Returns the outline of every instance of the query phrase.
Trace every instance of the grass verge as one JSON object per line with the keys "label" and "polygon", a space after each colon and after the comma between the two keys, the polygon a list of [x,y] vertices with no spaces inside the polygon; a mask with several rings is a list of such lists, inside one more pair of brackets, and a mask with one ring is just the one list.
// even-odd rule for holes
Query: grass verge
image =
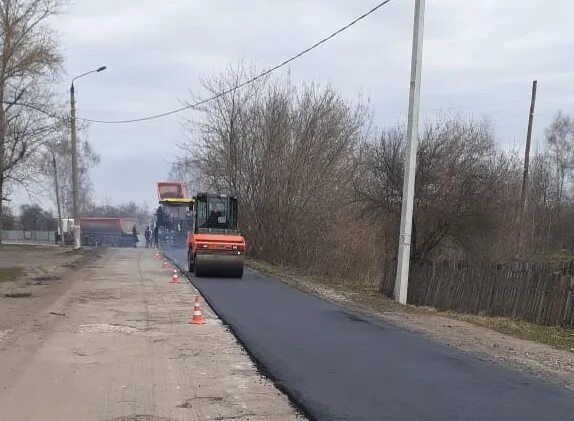
{"label": "grass verge", "polygon": [[23,273],[23,269],[22,268],[14,267],[2,267],[4,268],[0,268],[0,283],[5,282],[14,281],[18,279]]}
{"label": "grass verge", "polygon": [[491,329],[498,332],[519,338],[546,344],[558,349],[568,350],[574,352],[574,329],[567,329],[558,327],[542,326],[528,322],[519,320],[514,320],[502,317],[483,316],[468,314],[461,314],[449,312],[439,314],[456,319],[466,321],[473,324]]}

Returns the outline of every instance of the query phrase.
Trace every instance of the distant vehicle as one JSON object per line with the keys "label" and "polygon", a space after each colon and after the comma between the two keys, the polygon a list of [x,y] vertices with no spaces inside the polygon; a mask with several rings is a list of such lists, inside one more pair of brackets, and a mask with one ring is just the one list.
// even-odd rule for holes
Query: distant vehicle
{"label": "distant vehicle", "polygon": [[238,229],[238,202],[235,197],[221,194],[205,193],[198,193],[195,197],[192,205],[192,226],[188,235],[187,244],[188,267],[190,272],[195,272],[196,276],[219,275],[241,278],[243,274],[246,244]]}
{"label": "distant vehicle", "polygon": [[156,223],[158,227],[160,244],[178,248],[178,247],[185,248],[187,235],[192,226],[192,215],[190,211],[193,201],[191,198],[167,198],[160,200],[160,205],[156,212]]}
{"label": "distant vehicle", "polygon": [[81,238],[82,244],[86,246],[134,247],[132,230],[133,226],[138,224],[136,218],[120,218],[98,217],[80,217]]}
{"label": "distant vehicle", "polygon": [[187,234],[192,224],[190,210],[193,199],[186,197],[186,189],[182,183],[165,181],[163,182],[157,182],[157,190],[159,205],[155,214],[155,220],[153,225],[158,227],[159,239],[160,246],[164,246],[176,248],[185,248],[186,244]]}
{"label": "distant vehicle", "polygon": [[157,182],[157,190],[159,202],[160,200],[172,198],[177,198],[181,199],[186,198],[186,190],[183,184],[178,182],[167,182]]}

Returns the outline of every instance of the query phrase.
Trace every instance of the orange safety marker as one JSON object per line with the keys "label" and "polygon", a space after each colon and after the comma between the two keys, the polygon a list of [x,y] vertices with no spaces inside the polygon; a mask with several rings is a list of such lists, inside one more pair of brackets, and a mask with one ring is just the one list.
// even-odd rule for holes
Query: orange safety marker
{"label": "orange safety marker", "polygon": [[205,321],[202,315],[200,307],[199,295],[196,295],[195,298],[193,313],[192,317],[188,320],[187,324],[205,324]]}
{"label": "orange safety marker", "polygon": [[164,259],[161,267],[163,268],[167,268],[168,266],[167,260],[165,259]]}
{"label": "orange safety marker", "polygon": [[159,258],[160,256],[159,252],[156,251],[154,254],[156,258]]}
{"label": "orange safety marker", "polygon": [[173,272],[172,278],[170,282],[170,283],[175,284],[179,284],[179,277],[177,271],[177,269],[174,269]]}

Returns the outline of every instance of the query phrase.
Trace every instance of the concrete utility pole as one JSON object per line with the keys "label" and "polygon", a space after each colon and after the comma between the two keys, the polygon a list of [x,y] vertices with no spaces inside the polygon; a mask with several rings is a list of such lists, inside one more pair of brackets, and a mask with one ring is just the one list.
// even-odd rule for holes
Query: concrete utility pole
{"label": "concrete utility pole", "polygon": [[79,180],[78,169],[77,146],[76,119],[74,81],[89,74],[102,71],[106,69],[106,66],[102,66],[94,70],[84,73],[73,78],[70,87],[70,96],[71,118],[70,126],[71,132],[72,173],[72,198],[73,202],[74,234],[74,240],[76,249],[81,247],[81,235],[79,221]]}
{"label": "concrete utility pole", "polygon": [[425,5],[425,0],[415,0],[413,40],[412,49],[410,86],[407,131],[407,138],[408,142],[405,160],[400,233],[397,269],[394,292],[395,299],[402,304],[407,304],[408,282],[410,259],[412,225],[414,201],[414,193],[416,169],[416,162],[418,139],[418,122],[419,116],[421,72]]}
{"label": "concrete utility pole", "polygon": [[71,121],[70,125],[71,129],[71,142],[72,164],[72,191],[73,213],[74,224],[73,228],[74,234],[74,240],[75,248],[81,248],[79,217],[79,184],[78,173],[77,150],[76,118],[75,107],[74,88],[73,81],[70,88]]}
{"label": "concrete utility pole", "polygon": [[64,237],[62,221],[61,208],[60,198],[59,191],[59,182],[58,177],[56,160],[55,155],[53,151],[51,151],[52,158],[52,162],[54,174],[55,191],[56,197],[58,217],[58,228],[60,236],[60,244],[64,246]]}
{"label": "concrete utility pole", "polygon": [[528,181],[529,171],[529,159],[531,143],[531,139],[533,122],[537,87],[537,80],[533,80],[532,87],[531,102],[529,116],[525,151],[524,166],[521,195],[521,220],[525,209],[526,201],[526,197]]}

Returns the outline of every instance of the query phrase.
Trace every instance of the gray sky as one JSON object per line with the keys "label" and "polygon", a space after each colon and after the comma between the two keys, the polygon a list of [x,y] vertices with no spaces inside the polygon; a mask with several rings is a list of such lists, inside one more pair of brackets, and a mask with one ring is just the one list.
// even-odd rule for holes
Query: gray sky
{"label": "gray sky", "polygon": [[[64,99],[71,77],[104,64],[108,66],[107,71],[81,79],[77,86],[78,116],[100,119],[133,118],[177,108],[190,89],[201,96],[200,78],[218,73],[231,63],[244,59],[264,69],[307,47],[377,4],[379,0],[169,0],[75,0],[67,14],[56,21],[55,26],[62,39],[67,74],[60,88]],[[534,133],[534,148],[543,144],[543,129],[559,108],[574,114],[574,30],[571,22],[574,15],[574,0],[427,0],[422,81],[422,119],[428,119],[437,114],[451,112],[489,118],[495,129],[498,140],[506,149],[522,148],[525,136],[532,78],[538,78],[539,85]],[[291,80],[330,83],[347,97],[368,96],[374,108],[375,125],[382,126],[403,121],[407,108],[413,11],[414,0],[395,0],[362,22],[290,65]],[[126,125],[90,125],[88,138],[103,160],[92,174],[98,200],[108,197],[114,202],[133,201],[156,205],[154,182],[167,177],[170,163],[178,154],[177,144],[180,138],[179,116],[172,116],[148,122]]]}

